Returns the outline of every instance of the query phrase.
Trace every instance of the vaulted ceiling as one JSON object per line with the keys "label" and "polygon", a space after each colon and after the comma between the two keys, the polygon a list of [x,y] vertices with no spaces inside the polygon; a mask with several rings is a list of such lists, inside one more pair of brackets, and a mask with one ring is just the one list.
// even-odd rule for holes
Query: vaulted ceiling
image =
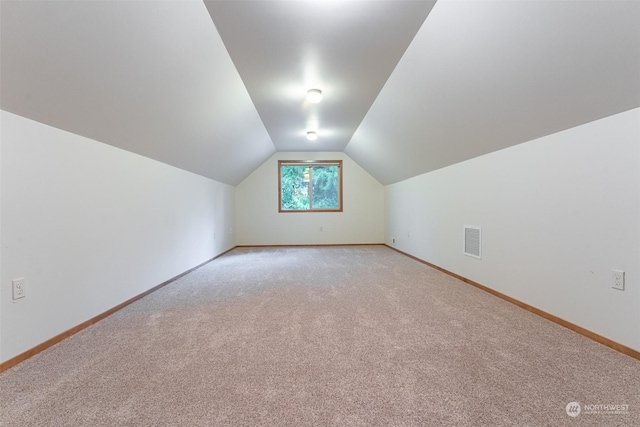
{"label": "vaulted ceiling", "polygon": [[[0,107],[4,110],[167,163],[235,186],[276,151],[344,151],[384,185],[640,106],[640,2],[528,0],[516,1],[327,1],[21,1],[1,0],[0,5]],[[306,102],[303,97],[309,88],[321,88],[325,98],[319,105]],[[305,139],[306,130],[317,130],[319,139],[311,143]]]}

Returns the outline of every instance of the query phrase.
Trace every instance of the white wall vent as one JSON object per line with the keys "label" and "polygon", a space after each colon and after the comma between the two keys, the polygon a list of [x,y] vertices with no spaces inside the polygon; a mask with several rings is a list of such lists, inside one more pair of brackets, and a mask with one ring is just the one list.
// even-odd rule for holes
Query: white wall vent
{"label": "white wall vent", "polygon": [[477,226],[464,225],[464,233],[463,250],[465,255],[480,259],[481,259],[481,227]]}

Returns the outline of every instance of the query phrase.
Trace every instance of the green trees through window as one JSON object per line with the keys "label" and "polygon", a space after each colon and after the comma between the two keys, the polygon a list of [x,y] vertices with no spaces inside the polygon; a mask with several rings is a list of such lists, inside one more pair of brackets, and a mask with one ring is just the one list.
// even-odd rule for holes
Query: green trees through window
{"label": "green trees through window", "polygon": [[319,211],[342,211],[341,195],[342,183],[342,161],[279,161],[279,212]]}

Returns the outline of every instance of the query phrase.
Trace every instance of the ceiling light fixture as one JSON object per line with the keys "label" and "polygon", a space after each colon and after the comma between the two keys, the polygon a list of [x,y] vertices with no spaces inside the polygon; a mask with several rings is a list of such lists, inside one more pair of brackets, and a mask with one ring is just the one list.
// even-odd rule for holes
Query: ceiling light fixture
{"label": "ceiling light fixture", "polygon": [[319,103],[323,98],[322,91],[319,89],[311,89],[309,90],[308,90],[306,98],[308,102],[313,103]]}
{"label": "ceiling light fixture", "polygon": [[316,132],[314,131],[308,131],[307,134],[307,138],[309,141],[313,141],[317,140],[318,136]]}

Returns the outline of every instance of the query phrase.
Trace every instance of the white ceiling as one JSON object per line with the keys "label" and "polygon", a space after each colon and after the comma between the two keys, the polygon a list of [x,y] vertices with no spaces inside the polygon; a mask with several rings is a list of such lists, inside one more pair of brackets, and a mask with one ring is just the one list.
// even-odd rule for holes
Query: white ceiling
{"label": "white ceiling", "polygon": [[230,184],[237,184],[275,152],[275,148],[202,1],[1,1],[0,47],[0,108],[29,118],[109,144]]}
{"label": "white ceiling", "polygon": [[[384,185],[636,107],[640,107],[640,1],[438,1],[434,7],[431,1],[152,1],[0,1],[0,107],[5,110],[113,145],[235,186],[276,151],[344,151]],[[318,106],[304,102],[304,92],[314,85],[322,89],[326,97]],[[320,138],[311,144],[304,137],[307,130],[316,127]]]}
{"label": "white ceiling", "polygon": [[348,145],[345,152],[384,184],[391,183],[640,106],[640,1],[558,1],[439,1],[434,8]]}
{"label": "white ceiling", "polygon": [[[391,1],[347,2],[331,1],[299,2],[273,1],[205,1],[214,23],[224,42],[238,70],[258,112],[278,151],[343,151],[348,142],[421,25],[435,2],[415,1]],[[323,92],[324,100],[316,105],[305,102],[306,90],[319,87]],[[317,131],[319,139],[312,144],[305,141],[307,130]]]}

